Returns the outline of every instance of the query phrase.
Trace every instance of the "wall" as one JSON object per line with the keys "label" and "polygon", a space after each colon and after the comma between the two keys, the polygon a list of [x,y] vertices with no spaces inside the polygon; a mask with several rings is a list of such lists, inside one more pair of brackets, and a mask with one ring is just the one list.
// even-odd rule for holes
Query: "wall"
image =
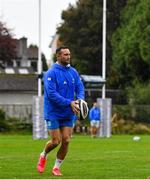
{"label": "wall", "polygon": [[21,92],[22,93],[16,92],[18,93],[6,92],[1,92],[0,95],[0,104],[4,105],[11,104],[24,104],[22,105],[27,104],[33,105],[32,104],[33,95],[37,95],[36,94],[28,92],[29,93],[25,92],[27,93]]}
{"label": "wall", "polygon": [[21,122],[29,124],[33,123],[32,122],[32,105],[30,104],[6,104],[4,105],[0,104],[0,109],[3,109],[5,111],[6,115],[6,117],[15,117],[19,118]]}
{"label": "wall", "polygon": [[29,124],[32,123],[32,109],[33,93],[19,93],[15,94],[6,92],[7,93],[0,93],[0,109],[3,109],[5,112],[7,117],[15,117],[19,118],[21,122]]}

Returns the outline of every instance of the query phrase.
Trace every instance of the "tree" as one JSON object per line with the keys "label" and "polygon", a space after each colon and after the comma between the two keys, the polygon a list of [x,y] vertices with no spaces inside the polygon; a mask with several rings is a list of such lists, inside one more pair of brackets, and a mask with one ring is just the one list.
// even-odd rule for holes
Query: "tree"
{"label": "tree", "polygon": [[48,65],[47,64],[45,55],[42,53],[42,59],[43,71],[47,71],[48,69]]}
{"label": "tree", "polygon": [[112,41],[113,51],[113,57],[112,70],[116,76],[117,77],[114,82],[113,86],[124,87],[133,85],[133,82],[136,81],[143,83],[145,83],[149,81],[150,68],[150,53],[149,49],[150,47],[149,43],[150,39],[150,24],[149,26],[150,18],[150,5],[149,0],[142,0],[136,1],[132,0],[128,0],[128,1],[127,5],[122,14],[121,19],[122,22],[121,25],[113,35]]}
{"label": "tree", "polygon": [[[112,57],[113,49],[111,41],[112,41],[112,36],[113,34],[120,25],[121,21],[121,15],[122,11],[126,5],[128,0],[111,0],[107,0],[107,62],[107,74],[106,79],[107,77],[107,84],[106,82],[107,87],[112,88],[114,88],[114,82],[118,82],[118,78],[116,74],[112,68]],[[117,86],[116,87],[117,89]]]}
{"label": "tree", "polygon": [[13,33],[12,35],[11,30],[7,28],[6,24],[0,21],[0,58],[1,66],[5,66],[7,63],[7,65],[11,64],[11,60],[16,57],[16,41],[17,40],[13,39]]}
{"label": "tree", "polygon": [[[101,74],[102,52],[102,30],[103,0],[78,0],[75,6],[70,5],[68,9],[62,12],[63,23],[58,27],[57,31],[60,36],[60,40],[63,44],[68,45],[71,49],[73,56],[73,63],[78,69],[82,73],[97,75]],[[107,71],[108,73],[111,65],[112,50],[111,45],[111,37],[113,33],[116,29],[120,23],[120,13],[123,8],[126,4],[126,0],[110,0],[112,1],[107,0]]]}
{"label": "tree", "polygon": [[62,12],[62,19],[64,20],[60,27],[58,27],[58,34],[60,34],[60,41],[64,42],[63,43],[63,44],[68,45],[71,49],[73,56],[73,64],[78,68],[79,72],[90,74],[100,74],[101,72],[101,48],[102,50],[101,43],[102,39],[101,35],[102,23],[102,8],[100,4],[103,1],[95,0],[79,0],[74,7],[70,5],[68,9],[67,10]]}

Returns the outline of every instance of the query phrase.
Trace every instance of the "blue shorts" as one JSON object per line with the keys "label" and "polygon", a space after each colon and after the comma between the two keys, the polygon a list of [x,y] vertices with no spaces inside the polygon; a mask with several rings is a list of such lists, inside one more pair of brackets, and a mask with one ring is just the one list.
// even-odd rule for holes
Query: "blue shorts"
{"label": "blue shorts", "polygon": [[46,120],[47,125],[47,129],[49,130],[54,129],[58,129],[62,127],[73,127],[73,120],[68,119],[70,120],[63,120],[65,119],[59,120],[55,120],[57,119],[53,120]]}

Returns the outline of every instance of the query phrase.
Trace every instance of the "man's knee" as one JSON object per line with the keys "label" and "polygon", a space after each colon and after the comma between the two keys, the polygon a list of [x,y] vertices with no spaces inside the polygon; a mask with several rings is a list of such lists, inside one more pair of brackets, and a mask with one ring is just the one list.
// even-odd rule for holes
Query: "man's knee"
{"label": "man's knee", "polygon": [[55,147],[59,145],[61,141],[61,139],[59,138],[52,138],[51,143],[52,141],[53,146],[55,146]]}
{"label": "man's knee", "polygon": [[64,136],[62,139],[62,143],[65,144],[69,144],[70,140],[70,136]]}

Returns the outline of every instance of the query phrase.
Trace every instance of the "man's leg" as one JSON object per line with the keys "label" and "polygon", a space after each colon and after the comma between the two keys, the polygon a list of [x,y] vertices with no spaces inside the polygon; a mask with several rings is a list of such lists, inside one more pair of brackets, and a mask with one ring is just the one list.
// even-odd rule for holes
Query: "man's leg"
{"label": "man's leg", "polygon": [[96,137],[96,128],[97,127],[93,126],[90,128],[92,129],[91,132],[91,136],[92,138]]}
{"label": "man's leg", "polygon": [[68,148],[71,137],[72,132],[72,128],[68,127],[64,127],[59,131],[61,131],[62,139],[61,145],[57,153],[57,156],[54,167],[53,166],[52,174],[57,176],[61,176],[62,175],[59,169],[64,160],[66,155],[68,151]]}
{"label": "man's leg", "polygon": [[95,121],[93,119],[90,123],[91,129],[90,128],[91,132],[91,137],[93,138],[95,135]]}
{"label": "man's leg", "polygon": [[95,130],[96,132],[95,126],[92,125],[91,128],[91,136],[92,138],[95,137]]}
{"label": "man's leg", "polygon": [[72,132],[72,128],[68,127],[64,127],[59,131],[61,131],[62,139],[62,143],[58,152],[57,153],[57,158],[62,159],[62,161],[65,157],[68,151],[68,148],[71,137]]}
{"label": "man's leg", "polygon": [[48,132],[51,137],[51,140],[47,142],[43,151],[40,156],[39,161],[37,167],[38,172],[42,173],[42,171],[43,173],[45,168],[46,162],[46,157],[48,153],[56,147],[57,147],[57,146],[61,141],[61,133],[59,129],[55,129],[53,130],[49,130]]}
{"label": "man's leg", "polygon": [[91,137],[93,137],[93,127],[92,126],[90,127]]}
{"label": "man's leg", "polygon": [[46,154],[47,154],[56,147],[58,146],[61,141],[61,134],[59,129],[55,129],[57,130],[49,130],[48,132],[51,137],[51,140],[46,143],[44,150]]}
{"label": "man's leg", "polygon": [[95,135],[98,136],[98,132],[100,128],[100,122],[98,121],[96,121],[95,128],[96,128],[96,132]]}

